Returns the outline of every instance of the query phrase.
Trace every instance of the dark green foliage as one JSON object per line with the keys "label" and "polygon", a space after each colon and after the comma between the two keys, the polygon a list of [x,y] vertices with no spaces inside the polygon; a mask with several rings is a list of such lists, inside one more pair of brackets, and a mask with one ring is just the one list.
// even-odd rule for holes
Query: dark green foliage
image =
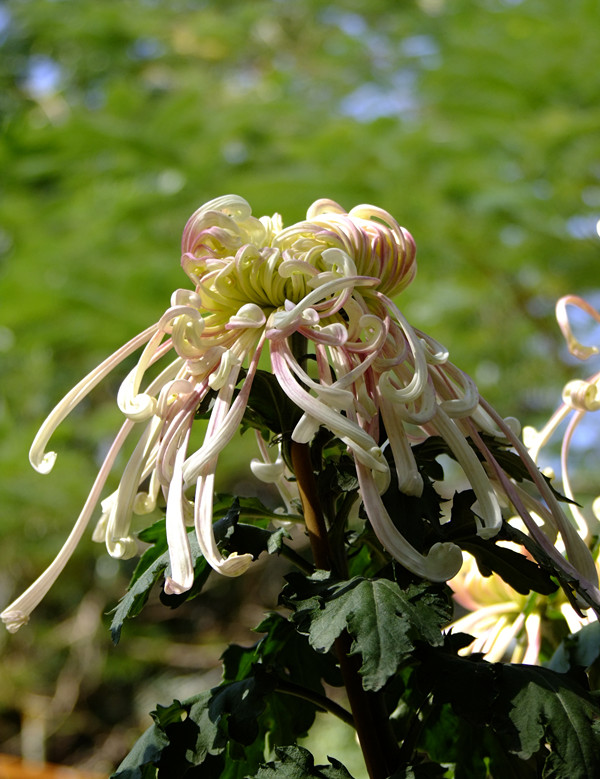
{"label": "dark green foliage", "polygon": [[367,690],[379,690],[415,650],[415,643],[422,641],[435,645],[442,644],[441,627],[447,624],[450,619],[449,603],[429,586],[424,584],[412,586],[403,591],[397,583],[386,579],[369,580],[357,577],[349,581],[335,581],[319,572],[308,580],[295,573],[288,577],[288,584],[282,592],[282,602],[294,609],[293,620],[300,632],[308,635],[311,646],[318,652],[328,652],[342,632],[347,630],[354,640],[350,654],[360,654],[362,662],[360,672],[363,678],[363,687]]}
{"label": "dark green foliage", "polygon": [[[462,658],[444,649],[425,649],[421,656],[422,664],[418,672],[420,687],[431,691],[434,704],[451,704],[452,714],[443,707],[434,709],[431,736],[425,735],[425,744],[439,761],[444,751],[457,763],[457,776],[486,776],[483,766],[485,756],[500,764],[511,763],[514,776],[575,777],[583,779],[600,773],[600,703],[587,687],[587,680],[580,675],[563,674],[535,666],[507,664],[490,664],[475,658]],[[471,771],[465,772],[467,747],[475,762]],[[447,746],[440,749],[444,731],[448,734]],[[479,734],[473,739],[473,731]]]}
{"label": "dark green foliage", "polygon": [[277,760],[269,763],[260,768],[253,779],[352,779],[351,775],[339,761],[330,758],[331,764],[326,766],[322,765],[315,766],[313,756],[306,749],[296,746],[276,749]]}
{"label": "dark green foliage", "polygon": [[253,380],[247,407],[243,419],[243,425],[257,429],[266,435],[270,432],[279,435],[290,434],[301,415],[300,410],[286,396],[274,375],[264,370],[258,370]]}
{"label": "dark green foliage", "polygon": [[[317,712],[327,711],[353,725],[353,714],[330,698],[326,685],[343,685],[337,656],[344,636],[349,634],[348,654],[356,657],[361,686],[369,695],[384,692],[388,708],[397,710],[391,726],[401,748],[391,779],[441,779],[445,765],[453,765],[453,779],[486,779],[490,774],[525,779],[587,776],[600,769],[597,724],[600,710],[580,667],[598,659],[596,636],[592,631],[566,641],[553,662],[568,674],[529,666],[492,664],[457,654],[470,640],[469,636],[443,634],[453,616],[448,587],[421,582],[389,559],[367,524],[361,532],[346,532],[348,512],[358,489],[351,462],[340,445],[322,430],[316,437],[311,451],[319,495],[330,525],[330,543],[341,550],[353,574],[345,580],[325,571],[288,574],[280,601],[292,614],[271,613],[255,630],[265,635],[250,648],[232,644],[223,655],[223,682],[211,690],[153,713],[154,722],[115,775],[119,779],[160,777],[175,765],[179,775],[237,779],[275,776],[348,778],[348,772],[332,757],[329,765],[320,765],[296,742],[309,732]],[[520,592],[553,593],[552,565],[548,569],[495,542],[519,534],[507,525],[496,539],[484,541],[477,536],[472,490],[455,493],[450,504],[450,522],[440,523],[442,501],[433,481],[444,477],[435,459],[448,450],[442,440],[432,439],[414,448],[426,483],[421,498],[402,496],[393,481],[386,499],[402,530],[421,527],[411,536],[425,548],[435,540],[451,540],[473,553],[484,576],[496,572]],[[264,551],[289,553],[298,562],[286,545],[283,530],[270,531],[267,524],[277,516],[254,498],[236,499],[216,495],[214,529],[219,546],[226,552],[250,552],[255,558]],[[168,568],[164,521],[139,535],[149,546],[132,577],[131,589],[118,605],[113,621],[113,634],[117,639],[124,619],[139,613],[153,585]],[[195,587],[183,596],[161,596],[173,608],[200,592],[208,574],[192,532],[190,538],[196,570]],[[525,478],[511,457],[504,458],[515,479]],[[487,444],[504,456],[508,454],[496,441]]]}
{"label": "dark green foliage", "polygon": [[[223,496],[216,505],[216,515],[224,514],[214,524],[215,537],[226,552],[251,553],[255,560],[263,552],[275,553],[279,551],[284,531],[280,529],[272,532],[261,527],[238,522],[241,513],[257,518],[262,518],[265,524],[273,514],[256,499],[236,499],[227,501]],[[113,613],[111,632],[114,643],[118,643],[124,620],[138,615],[146,602],[153,586],[164,575],[169,576],[169,556],[166,537],[166,528],[164,518],[139,534],[140,540],[153,545],[144,552],[134,572],[127,592],[119,602]],[[194,583],[190,590],[180,595],[161,595],[161,601],[173,609],[200,593],[211,571],[200,551],[194,529],[188,531],[188,536],[195,574]],[[240,503],[244,504],[243,510]]]}
{"label": "dark green foliage", "polygon": [[593,665],[597,674],[598,661],[600,657],[600,624],[597,620],[583,627],[577,633],[568,635],[557,648],[547,666],[555,671],[566,672],[572,669],[588,669]]}
{"label": "dark green foliage", "polygon": [[194,775],[193,769],[202,766],[202,776],[219,778],[251,775],[263,759],[266,737],[271,748],[281,744],[292,744],[306,733],[314,719],[315,712],[322,709],[318,701],[327,701],[320,679],[340,684],[332,658],[320,658],[316,664],[311,662],[313,653],[306,640],[295,631],[289,622],[274,613],[256,629],[267,634],[254,647],[246,648],[232,645],[224,655],[224,681],[220,685],[180,703],[176,700],[168,707],[159,707],[152,715],[154,723],[142,736],[114,775],[114,779],[144,779],[148,776],[167,777]]}

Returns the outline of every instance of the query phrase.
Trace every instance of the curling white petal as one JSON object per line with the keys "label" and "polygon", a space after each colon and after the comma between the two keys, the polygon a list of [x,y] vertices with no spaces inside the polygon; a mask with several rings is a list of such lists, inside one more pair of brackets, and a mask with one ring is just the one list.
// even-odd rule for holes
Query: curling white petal
{"label": "curling white petal", "polygon": [[156,398],[146,393],[139,393],[140,385],[146,370],[152,361],[163,337],[163,333],[159,330],[152,337],[143,351],[136,365],[121,384],[117,396],[118,407],[125,416],[137,422],[144,421],[152,416],[156,407]]}
{"label": "curling white petal", "polygon": [[231,316],[225,329],[236,328],[260,328],[265,324],[266,318],[262,309],[257,305],[253,303],[248,303],[240,307],[235,315]]}
{"label": "curling white petal", "polygon": [[49,473],[53,466],[56,458],[56,452],[44,452],[51,436],[58,426],[92,389],[122,361],[150,339],[156,331],[157,327],[153,325],[138,335],[105,360],[69,391],[48,416],[37,433],[30,449],[29,458],[32,466],[39,472],[44,474]]}
{"label": "curling white petal", "polygon": [[241,365],[241,360],[234,355],[231,350],[227,350],[222,354],[218,369],[209,375],[208,382],[212,390],[220,390],[228,382],[232,373],[236,368],[238,373]]}
{"label": "curling white petal", "polygon": [[330,407],[304,390],[294,378],[280,349],[278,344],[273,344],[271,350],[271,357],[273,370],[280,385],[289,398],[309,416],[324,426],[346,443],[358,459],[369,463],[369,467],[379,470],[387,470],[387,465],[381,455],[381,451],[372,437],[357,424]]}
{"label": "curling white petal", "polygon": [[219,573],[233,577],[243,574],[248,568],[252,562],[252,555],[232,553],[228,558],[224,558],[218,550],[214,536],[212,524],[213,520],[212,513],[214,485],[214,471],[205,476],[199,476],[197,483],[195,501],[195,526],[200,550],[211,567]]}
{"label": "curling white petal", "polygon": [[132,422],[126,421],[122,426],[113,443],[98,473],[84,506],[65,543],[53,561],[35,582],[20,596],[12,603],[4,609],[0,616],[9,631],[14,632],[27,622],[32,611],[39,604],[63,570],[80,540],[87,526],[109,473],[122,446],[133,426]]}
{"label": "curling white petal", "polygon": [[194,483],[200,474],[230,441],[240,424],[247,405],[250,392],[264,343],[264,334],[260,340],[253,355],[241,390],[232,405],[231,400],[239,374],[241,361],[234,362],[215,402],[205,437],[203,445],[185,461],[183,468],[183,475],[186,485]]}
{"label": "curling white petal", "polygon": [[296,425],[292,433],[292,440],[298,443],[310,443],[318,431],[321,423],[306,413],[304,413]]}
{"label": "curling white petal", "polygon": [[454,577],[462,567],[462,553],[456,545],[448,542],[434,544],[426,555],[421,554],[402,536],[393,523],[382,501],[371,473],[363,466],[359,464],[357,470],[361,494],[366,512],[374,531],[384,548],[399,562],[414,573],[432,581],[446,581]]}
{"label": "curling white petal", "polygon": [[251,460],[250,467],[253,474],[256,478],[265,483],[275,483],[283,476],[285,469],[285,464],[282,458],[278,458],[276,462],[264,462],[255,458]]}
{"label": "curling white petal", "polygon": [[424,486],[422,477],[419,471],[402,422],[394,413],[394,407],[386,399],[381,398],[380,409],[395,463],[399,490],[408,495],[421,496]]}
{"label": "curling white petal", "polygon": [[170,565],[170,576],[166,576],[164,589],[167,594],[179,594],[190,589],[194,581],[194,571],[184,514],[183,503],[186,499],[183,493],[183,482],[182,469],[191,427],[191,425],[180,444],[175,459],[174,470],[168,491],[166,513],[166,531]]}
{"label": "curling white petal", "polygon": [[489,538],[495,536],[501,527],[502,521],[501,511],[490,480],[477,456],[467,442],[455,423],[439,406],[432,423],[435,428],[449,446],[468,479],[472,487],[480,507],[483,524],[477,530],[477,534],[483,538]]}

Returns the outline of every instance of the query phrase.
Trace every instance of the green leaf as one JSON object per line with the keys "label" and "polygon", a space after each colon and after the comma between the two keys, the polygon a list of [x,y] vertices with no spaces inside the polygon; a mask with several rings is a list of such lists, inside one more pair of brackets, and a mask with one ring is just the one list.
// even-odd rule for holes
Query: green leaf
{"label": "green leaf", "polygon": [[360,654],[362,658],[361,672],[364,690],[379,690],[415,649],[415,642],[424,641],[435,646],[443,643],[441,628],[451,619],[448,601],[440,595],[440,590],[424,584],[412,585],[403,591],[396,582],[385,579],[372,580],[355,577],[348,581],[337,582],[319,573],[307,580],[297,573],[287,577],[288,583],[282,594],[283,601],[296,611],[293,618],[300,632],[307,634],[311,645],[319,652],[329,651],[338,636],[346,629],[353,638],[351,654]]}
{"label": "green leaf", "polygon": [[258,720],[265,707],[265,696],[273,690],[274,681],[266,675],[256,675],[246,679],[229,683],[224,683],[212,689],[208,701],[203,696],[191,705],[189,714],[190,718],[198,727],[198,737],[192,754],[195,763],[201,763],[209,753],[214,753],[225,750],[228,740],[232,739],[244,746],[251,745],[258,737],[260,728]]}
{"label": "green leaf", "polygon": [[275,376],[268,371],[258,370],[254,378],[242,424],[243,429],[251,427],[266,433],[271,432],[279,435],[289,433],[293,430],[302,413],[296,405],[292,403],[281,387]]}
{"label": "green leaf", "polygon": [[338,761],[330,757],[331,764],[324,766],[315,766],[312,754],[306,748],[295,746],[280,747],[275,750],[278,760],[268,763],[260,768],[253,779],[352,779],[352,777],[344,766]]}
{"label": "green leaf", "polygon": [[[253,520],[253,523],[265,528],[271,520],[276,520],[280,521],[286,518],[279,513],[268,508],[257,497],[235,497],[230,495],[217,493],[214,497],[213,510],[213,518],[218,519],[224,517],[230,512],[231,508],[235,505],[239,512],[239,518],[248,518]],[[299,514],[291,517],[300,520]]]}
{"label": "green leaf", "polygon": [[600,624],[597,620],[584,626],[577,632],[566,637],[557,648],[553,656],[545,666],[557,672],[566,672],[573,668],[590,668],[600,657]]}
{"label": "green leaf", "polygon": [[492,572],[497,573],[501,578],[518,592],[526,596],[531,590],[546,595],[556,591],[557,587],[547,571],[515,550],[498,545],[494,539],[487,539],[473,538],[459,543],[460,547],[469,552],[475,557],[480,573],[484,576],[490,576]]}
{"label": "green leaf", "polygon": [[169,745],[169,740],[163,729],[152,726],[138,739],[127,756],[121,763],[115,772],[111,775],[111,779],[153,779],[156,775],[156,767],[164,749]]}
{"label": "green leaf", "polygon": [[[138,615],[147,601],[151,590],[157,581],[164,575],[169,575],[170,567],[169,553],[167,544],[165,520],[163,518],[139,534],[140,540],[154,544],[144,552],[134,571],[127,593],[122,597],[114,610],[110,629],[113,642],[118,643],[124,621]],[[272,531],[253,525],[238,522],[241,511],[240,502],[236,497],[221,518],[212,527],[219,547],[228,552],[249,553],[256,559],[263,552],[275,553],[279,551],[284,531],[280,529]],[[189,529],[188,536],[192,560],[194,567],[194,583],[190,590],[181,594],[171,595],[161,594],[161,601],[172,609],[197,596],[202,590],[212,570],[201,553],[194,529]],[[250,509],[260,513],[260,510],[252,500]]]}
{"label": "green leaf", "polygon": [[181,730],[189,734],[189,706],[176,700],[167,707],[159,706],[151,713],[154,723],[139,739],[110,779],[153,779],[158,775],[157,770],[167,754],[169,764],[174,775],[183,776],[184,771],[192,765],[184,757],[186,749],[186,739],[183,737],[183,746],[177,747],[177,742],[181,740]]}
{"label": "green leaf", "polygon": [[544,772],[546,776],[584,779],[600,775],[600,707],[591,694],[574,682],[568,675],[556,673],[548,669],[530,666],[505,665],[499,667],[499,698],[492,724],[494,728],[502,737],[509,750],[523,759],[527,759],[548,743],[550,750]]}
{"label": "green leaf", "polygon": [[113,779],[145,779],[156,775],[150,769],[159,767],[158,779],[183,776],[190,768],[202,766],[202,777],[221,777],[226,758],[229,765],[228,776],[247,775],[256,770],[264,755],[265,730],[259,717],[266,707],[266,699],[273,689],[273,680],[265,675],[259,674],[243,680],[224,683],[182,702],[175,701],[168,707],[159,706],[152,714],[154,723],[141,737],[115,773]]}
{"label": "green leaf", "polygon": [[259,673],[269,674],[274,686],[274,694],[267,696],[267,705],[262,718],[265,729],[269,731],[269,744],[274,745],[289,744],[306,734],[314,720],[315,713],[322,708],[315,702],[305,699],[313,694],[325,697],[322,679],[335,686],[341,685],[339,670],[332,655],[317,655],[310,646],[306,637],[298,633],[290,622],[279,614],[270,614],[255,630],[267,634],[252,647],[230,646],[223,655],[224,680],[240,680]]}
{"label": "green leaf", "polygon": [[524,761],[534,758],[537,763],[544,766],[544,777],[580,779],[600,775],[600,705],[596,697],[570,675],[557,673],[549,669],[526,665],[490,664],[475,658],[463,658],[429,647],[422,647],[419,675],[423,689],[432,691],[436,703],[448,702],[459,717],[474,727],[487,726],[500,745],[500,751],[513,755]]}
{"label": "green leaf", "polygon": [[476,497],[472,489],[454,494],[452,502],[451,521],[442,527],[446,540],[452,541],[473,555],[476,559],[481,576],[490,576],[494,571],[519,593],[526,595],[532,590],[547,596],[558,588],[547,570],[515,550],[499,545],[499,541],[507,540],[511,531],[505,522],[499,533],[493,539],[482,539],[476,533],[475,516],[471,509]]}
{"label": "green leaf", "polygon": [[443,779],[446,775],[446,768],[436,763],[426,762],[428,763],[412,763],[399,767],[388,779]]}
{"label": "green leaf", "polygon": [[[113,643],[118,644],[124,620],[138,615],[147,601],[152,588],[163,574],[168,575],[170,563],[166,538],[165,519],[154,524],[150,533],[146,531],[143,540],[154,538],[154,545],[144,552],[133,574],[129,588],[114,610],[110,628]],[[188,536],[195,574],[193,588],[188,592],[181,595],[163,597],[164,601],[173,607],[198,594],[204,585],[210,573],[210,567],[201,554],[194,531],[189,531]]]}
{"label": "green leaf", "polygon": [[429,776],[429,771],[435,776],[440,777],[440,763],[457,765],[454,776],[460,779],[464,777],[471,779],[484,779],[488,776],[485,758],[485,732],[483,728],[478,728],[460,717],[454,712],[451,705],[435,705],[423,713],[425,724],[419,743],[419,750],[424,750],[430,759],[438,762],[406,767],[406,774],[402,771],[390,779],[415,779]]}

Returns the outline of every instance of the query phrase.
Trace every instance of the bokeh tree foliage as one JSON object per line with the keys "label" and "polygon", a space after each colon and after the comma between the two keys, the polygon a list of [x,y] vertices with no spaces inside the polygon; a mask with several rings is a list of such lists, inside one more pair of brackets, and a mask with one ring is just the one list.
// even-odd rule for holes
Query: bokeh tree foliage
{"label": "bokeh tree foliage", "polygon": [[[598,296],[600,189],[600,109],[598,99],[600,5],[594,0],[406,0],[347,0],[343,2],[272,0],[102,0],[12,0],[0,4],[0,366],[0,441],[2,569],[0,592],[5,603],[14,589],[36,575],[56,551],[92,480],[103,429],[117,422],[112,400],[118,380],[106,383],[56,437],[61,453],[53,477],[44,481],[27,469],[26,450],[37,426],[53,402],[100,359],[161,314],[173,289],[185,282],[179,267],[178,237],[189,214],[205,200],[232,191],[249,199],[258,215],[278,210],[287,222],[299,219],[316,197],[336,198],[346,207],[370,201],[392,212],[415,236],[419,251],[419,275],[400,303],[411,320],[449,346],[454,362],[474,374],[483,392],[505,412],[538,422],[554,403],[571,370],[560,366],[561,340],[553,319],[554,300],[564,293]],[[15,717],[15,699],[33,681],[48,695],[56,659],[52,642],[36,642],[96,578],[114,603],[119,587],[95,572],[81,553],[34,626],[11,641],[13,678],[2,705]],[[27,648],[38,653],[35,672],[22,659]]]}

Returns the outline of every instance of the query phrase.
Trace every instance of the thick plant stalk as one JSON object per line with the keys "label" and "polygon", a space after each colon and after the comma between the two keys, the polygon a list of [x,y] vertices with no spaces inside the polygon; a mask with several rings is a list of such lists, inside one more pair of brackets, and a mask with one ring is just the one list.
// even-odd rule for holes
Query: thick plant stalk
{"label": "thick plant stalk", "polygon": [[[399,748],[393,736],[381,694],[364,691],[359,673],[360,661],[357,655],[350,655],[352,639],[345,630],[334,643],[335,650],[344,682],[362,752],[370,779],[387,779],[397,767],[399,756]],[[327,529],[318,497],[308,444],[291,443],[291,459],[303,508],[305,521],[316,567],[323,570],[332,570],[332,556],[327,533]]]}

